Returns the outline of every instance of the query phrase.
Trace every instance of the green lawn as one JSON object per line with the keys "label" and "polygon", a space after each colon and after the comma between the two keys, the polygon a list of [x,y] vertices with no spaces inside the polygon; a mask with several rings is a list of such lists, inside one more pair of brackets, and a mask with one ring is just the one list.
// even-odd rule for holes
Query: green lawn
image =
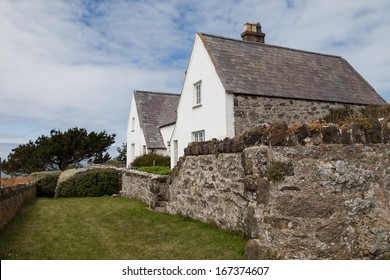
{"label": "green lawn", "polygon": [[111,260],[144,259],[242,259],[246,240],[242,236],[217,229],[212,226],[191,220],[187,218],[152,212],[142,203],[122,197],[100,197],[98,198],[79,198],[37,199],[25,205],[19,215],[4,228],[0,232],[0,259],[64,259],[68,260],[91,259]]}

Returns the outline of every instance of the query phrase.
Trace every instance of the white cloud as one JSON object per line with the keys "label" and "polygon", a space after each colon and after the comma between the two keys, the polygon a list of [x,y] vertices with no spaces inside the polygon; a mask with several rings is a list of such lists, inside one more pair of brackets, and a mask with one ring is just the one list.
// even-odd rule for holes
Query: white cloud
{"label": "white cloud", "polygon": [[125,141],[126,124],[131,92],[135,89],[178,92],[181,88],[188,59],[196,30],[239,39],[245,21],[261,22],[267,43],[311,51],[321,52],[343,56],[368,80],[377,91],[390,101],[390,84],[388,76],[390,72],[390,19],[390,5],[387,0],[367,1],[312,0],[280,1],[255,0],[161,1],[92,1],[0,0],[0,121],[0,133],[20,133],[22,139],[33,139],[42,134],[47,134],[53,127],[64,129],[74,126],[85,127],[90,130],[106,130],[117,135],[117,144]]}

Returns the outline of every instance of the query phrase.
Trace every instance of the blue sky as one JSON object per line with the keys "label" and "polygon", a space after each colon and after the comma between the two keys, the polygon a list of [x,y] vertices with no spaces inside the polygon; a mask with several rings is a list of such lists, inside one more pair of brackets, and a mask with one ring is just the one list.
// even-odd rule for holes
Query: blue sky
{"label": "blue sky", "polygon": [[48,133],[53,128],[64,130],[74,126],[117,134],[115,145],[119,146],[126,141],[126,130],[131,94],[134,89],[180,93],[195,34],[198,31],[239,39],[245,22],[260,22],[266,35],[266,43],[304,50],[343,56],[389,103],[390,99],[390,0],[309,0],[272,0],[206,0],[131,1],[119,0],[81,1],[63,0],[0,0],[0,157],[5,158],[13,147]]}

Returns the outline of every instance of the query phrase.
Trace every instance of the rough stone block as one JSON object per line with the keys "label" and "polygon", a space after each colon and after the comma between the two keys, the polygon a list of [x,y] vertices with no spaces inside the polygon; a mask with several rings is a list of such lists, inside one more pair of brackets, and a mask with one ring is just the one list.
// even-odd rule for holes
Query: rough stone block
{"label": "rough stone block", "polygon": [[366,142],[365,136],[363,132],[360,128],[358,124],[354,123],[353,122],[350,126],[352,137],[352,143],[357,144],[365,144]]}
{"label": "rough stone block", "polygon": [[264,245],[259,239],[249,239],[245,247],[244,254],[244,258],[247,260],[261,260],[278,259],[280,258],[276,252],[272,251],[269,247]]}
{"label": "rough stone block", "polygon": [[255,192],[259,190],[260,189],[267,189],[269,185],[269,182],[266,180],[262,178],[256,177],[258,176],[247,175],[246,177],[245,175],[244,184],[245,190],[252,192]]}
{"label": "rough stone block", "polygon": [[387,231],[382,228],[381,228],[376,227],[371,230],[371,232],[374,236],[371,242],[371,245],[369,249],[369,252],[376,257],[381,255],[390,251],[390,232]]}
{"label": "rough stone block", "polygon": [[374,144],[378,143],[382,143],[382,129],[379,120],[376,118],[372,118],[368,120],[371,128],[366,132],[367,142]]}
{"label": "rough stone block", "polygon": [[372,198],[363,199],[361,198],[358,198],[354,199],[348,200],[344,202],[344,205],[348,214],[348,215],[352,216],[359,215],[363,215],[369,213],[375,206],[374,199]]}
{"label": "rough stone block", "polygon": [[249,147],[257,145],[259,145],[262,143],[263,131],[263,126],[258,126],[256,127],[246,131],[242,136],[243,142],[245,146],[245,147]]}
{"label": "rough stone block", "polygon": [[339,131],[337,127],[335,126],[323,126],[321,129],[323,143],[328,144],[334,144],[339,143]]}
{"label": "rough stone block", "polygon": [[309,135],[307,127],[304,123],[303,125],[299,126],[295,133],[299,144],[304,145],[305,145],[305,143],[304,139],[306,139]]}
{"label": "rough stone block", "polygon": [[218,152],[218,140],[215,138],[214,138],[210,141],[208,141],[208,150],[210,154],[214,154]]}
{"label": "rough stone block", "polygon": [[340,142],[342,144],[348,145],[352,143],[351,138],[351,130],[349,126],[345,125],[341,127]]}
{"label": "rough stone block", "polygon": [[231,140],[231,151],[234,153],[238,153],[242,152],[245,148],[245,144],[242,137],[236,137]]}
{"label": "rough stone block", "polygon": [[270,127],[270,142],[272,146],[281,146],[285,144],[287,136],[287,132],[288,128],[286,123],[284,122],[274,122]]}

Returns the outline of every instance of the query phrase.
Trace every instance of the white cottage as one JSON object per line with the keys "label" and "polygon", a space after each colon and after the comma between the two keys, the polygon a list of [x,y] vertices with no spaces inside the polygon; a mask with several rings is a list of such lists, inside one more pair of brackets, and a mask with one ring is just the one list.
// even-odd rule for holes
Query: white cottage
{"label": "white cottage", "polygon": [[134,91],[132,97],[127,130],[127,167],[137,157],[150,152],[155,152],[164,155],[170,155],[170,140],[177,116],[176,111],[180,96],[176,94],[168,93],[141,91]]}
{"label": "white cottage", "polygon": [[[357,108],[370,104],[381,105],[387,103],[349,63],[341,57],[298,50],[264,44],[265,35],[259,23],[245,23],[241,41],[239,40],[197,32],[178,105],[171,107],[160,116],[156,113],[167,106],[154,100],[156,93],[143,95],[135,91],[130,112],[128,134],[128,164],[136,157],[150,150],[171,154],[171,166],[173,167],[184,153],[184,149],[190,142],[209,140],[213,138],[221,139],[234,136],[256,125],[281,120],[291,123],[315,121],[329,114],[331,109],[347,106]],[[179,99],[179,95],[173,95],[175,102]],[[172,150],[168,150],[170,143]]]}
{"label": "white cottage", "polygon": [[246,23],[240,40],[202,33],[197,33],[188,66],[177,111],[177,119],[171,140],[173,147],[171,155],[172,168],[184,152],[184,148],[191,142],[232,137],[258,124],[281,120],[292,123],[315,121],[329,114],[330,109],[350,106],[358,108],[370,104],[388,104],[347,61],[340,57],[269,45],[264,43],[265,34],[261,32],[260,23]]}

